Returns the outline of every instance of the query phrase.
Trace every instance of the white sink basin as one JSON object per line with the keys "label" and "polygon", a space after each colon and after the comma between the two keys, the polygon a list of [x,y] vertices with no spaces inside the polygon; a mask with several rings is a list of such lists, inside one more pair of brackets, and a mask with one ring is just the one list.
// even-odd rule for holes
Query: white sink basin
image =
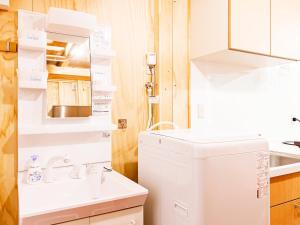
{"label": "white sink basin", "polygon": [[270,177],[275,177],[298,172],[300,171],[300,155],[291,154],[289,153],[275,152],[271,152],[270,159]]}
{"label": "white sink basin", "polygon": [[21,184],[19,188],[20,210],[20,217],[23,218],[34,217],[39,215],[61,211],[81,207],[98,204],[98,208],[101,203],[123,199],[127,199],[133,197],[142,195],[146,196],[148,193],[147,189],[146,189],[114,171],[112,172],[105,173],[105,180],[99,187],[97,198],[95,195],[92,183],[94,183],[87,179],[78,180],[70,179],[63,181],[51,183],[45,183],[34,185]]}

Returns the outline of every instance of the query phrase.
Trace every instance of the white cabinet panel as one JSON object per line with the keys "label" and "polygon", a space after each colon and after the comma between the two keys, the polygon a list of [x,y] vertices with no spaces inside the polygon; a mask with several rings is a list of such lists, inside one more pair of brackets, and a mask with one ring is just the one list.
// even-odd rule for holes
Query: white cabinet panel
{"label": "white cabinet panel", "polygon": [[299,43],[300,37],[300,0],[272,0],[271,9],[271,35],[272,39],[271,50],[271,55],[276,56],[294,59],[300,59],[300,41]]}
{"label": "white cabinet panel", "polygon": [[228,0],[191,0],[191,4],[190,8],[191,12],[191,19],[190,28],[191,32],[190,47],[190,55],[191,59],[194,59],[200,57],[223,50],[228,49]]}
{"label": "white cabinet panel", "polygon": [[[230,48],[263,54],[270,55],[270,9],[271,5],[270,0],[230,0],[230,35]],[[285,4],[285,1],[277,0],[282,2],[282,4]]]}
{"label": "white cabinet panel", "polygon": [[143,225],[143,207],[138,207],[130,209],[129,209],[111,213],[93,217],[90,218],[90,225]]}
{"label": "white cabinet panel", "polygon": [[86,219],[82,219],[68,222],[57,224],[58,225],[89,225],[89,218],[84,218]]}

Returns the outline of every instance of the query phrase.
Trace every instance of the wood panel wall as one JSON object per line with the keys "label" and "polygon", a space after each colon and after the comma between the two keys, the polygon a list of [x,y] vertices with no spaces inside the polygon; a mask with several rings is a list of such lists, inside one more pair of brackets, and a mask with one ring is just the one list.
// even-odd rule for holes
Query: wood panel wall
{"label": "wood panel wall", "polygon": [[127,119],[127,129],[115,131],[113,135],[113,168],[120,172],[133,180],[137,180],[137,143],[138,133],[145,130],[147,121],[147,98],[145,88],[145,83],[148,78],[146,74],[145,55],[147,51],[156,51],[158,55],[158,66],[156,70],[157,84],[161,99],[161,105],[155,108],[155,121],[164,120],[176,122],[179,126],[186,128],[189,124],[188,93],[188,25],[188,0],[11,0],[11,5],[14,10],[21,8],[46,13],[50,6],[87,12],[96,15],[99,23],[110,24],[112,28],[112,45],[117,54],[113,62],[113,81],[117,88],[113,105],[113,122],[117,124],[118,119]]}
{"label": "wood panel wall", "polygon": [[179,127],[183,128],[187,128],[190,126],[189,107],[189,80],[190,75],[189,68],[190,68],[189,61],[189,36],[190,0],[173,0],[173,20],[172,24],[173,32],[172,30],[173,49],[172,53],[173,63],[173,101],[173,120]]}
{"label": "wood panel wall", "polygon": [[[18,200],[17,177],[18,155],[17,136],[17,80],[16,76],[17,60],[17,54],[15,53],[5,52],[3,48],[0,52],[0,225],[13,225],[18,224]],[[9,41],[17,42],[17,15],[16,13],[0,11],[0,44]]]}

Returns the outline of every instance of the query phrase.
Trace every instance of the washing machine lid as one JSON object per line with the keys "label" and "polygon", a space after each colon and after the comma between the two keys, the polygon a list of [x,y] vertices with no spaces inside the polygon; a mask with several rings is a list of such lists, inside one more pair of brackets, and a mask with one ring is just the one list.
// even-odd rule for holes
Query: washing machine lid
{"label": "washing machine lid", "polygon": [[192,146],[193,151],[192,156],[194,158],[201,158],[203,159],[216,156],[238,154],[254,152],[264,152],[268,151],[268,146],[267,141],[258,134],[253,134],[237,132],[224,132],[220,130],[212,130],[208,131],[198,130],[171,130],[159,131],[151,132],[151,135],[163,137],[167,139],[171,139],[171,141],[166,140],[160,143],[165,145],[169,148],[178,153],[183,154],[187,151],[187,148],[182,146],[183,142],[188,146]]}
{"label": "washing machine lid", "polygon": [[261,135],[257,133],[253,133],[237,131],[230,131],[226,130],[226,131],[218,129],[219,130],[211,130],[207,129],[203,130],[189,129],[180,129],[176,130],[168,130],[156,131],[150,132],[153,134],[176,139],[189,142],[206,144],[211,143],[233,142],[237,142],[253,140],[262,139]]}

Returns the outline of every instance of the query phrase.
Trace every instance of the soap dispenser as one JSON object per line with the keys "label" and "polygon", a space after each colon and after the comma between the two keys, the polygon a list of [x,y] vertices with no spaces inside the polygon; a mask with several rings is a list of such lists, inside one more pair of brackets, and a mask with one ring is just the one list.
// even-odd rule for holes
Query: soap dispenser
{"label": "soap dispenser", "polygon": [[32,155],[30,158],[30,166],[27,173],[27,183],[30,184],[34,184],[41,183],[42,181],[43,176],[43,172],[41,167],[39,163],[39,156],[37,155]]}

